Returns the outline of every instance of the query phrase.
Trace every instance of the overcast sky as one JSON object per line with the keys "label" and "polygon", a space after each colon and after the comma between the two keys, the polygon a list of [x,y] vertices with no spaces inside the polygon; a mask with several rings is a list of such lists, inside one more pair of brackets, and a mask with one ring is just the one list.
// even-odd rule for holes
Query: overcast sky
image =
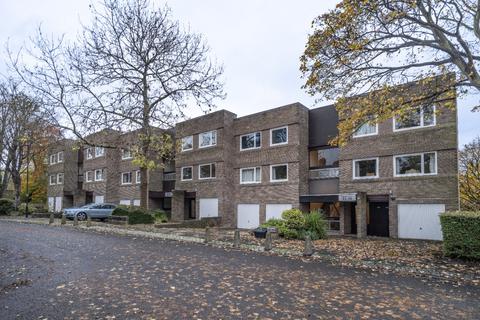
{"label": "overcast sky", "polygon": [[[310,108],[315,107],[313,98],[308,96],[301,88],[302,82],[299,70],[299,58],[304,48],[313,18],[318,15],[334,7],[338,1],[330,0],[305,0],[301,1],[281,0],[248,0],[236,1],[214,0],[172,0],[167,3],[172,9],[172,16],[191,28],[191,30],[203,34],[211,47],[212,57],[224,65],[227,99],[216,102],[219,109],[227,109],[241,116],[298,101]],[[46,32],[61,35],[74,36],[80,28],[80,22],[87,23],[89,18],[88,0],[67,1],[63,0],[0,0],[0,43],[5,44],[7,40],[16,45],[28,40],[40,22]],[[460,144],[464,144],[480,134],[480,112],[472,113],[469,108],[475,100],[479,100],[478,96],[459,101],[459,136]],[[0,61],[0,72],[6,72],[4,67]],[[194,109],[190,114],[199,114],[199,110]],[[0,56],[5,57],[4,49]]]}

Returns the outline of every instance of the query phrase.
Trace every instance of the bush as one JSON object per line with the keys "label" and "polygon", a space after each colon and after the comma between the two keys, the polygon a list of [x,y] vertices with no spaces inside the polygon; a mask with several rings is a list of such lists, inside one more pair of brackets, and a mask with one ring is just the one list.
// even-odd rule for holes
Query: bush
{"label": "bush", "polygon": [[128,207],[124,206],[118,206],[113,210],[112,215],[119,216],[128,216],[129,212]]}
{"label": "bush", "polygon": [[7,215],[14,211],[15,208],[14,201],[10,199],[1,198],[3,199],[0,199],[0,215]]}
{"label": "bush", "polygon": [[128,216],[128,223],[131,224],[153,224],[155,220],[154,216],[147,211],[142,209],[133,207],[131,208],[124,206],[119,206],[113,210],[112,215],[119,216]]}
{"label": "bush", "polygon": [[305,229],[307,233],[304,236],[308,234],[312,240],[324,239],[327,235],[327,222],[323,214],[318,211],[313,211],[305,215]]}
{"label": "bush", "polygon": [[168,217],[166,212],[162,210],[158,209],[159,210],[155,210],[152,212],[156,222],[164,223],[168,222]]}
{"label": "bush", "polygon": [[277,228],[279,235],[287,239],[304,239],[308,235],[313,240],[326,238],[327,232],[326,233],[327,223],[323,215],[319,211],[314,211],[305,214],[298,209],[292,209],[282,212],[282,219],[270,219],[260,226],[267,228],[272,227]]}
{"label": "bush", "polygon": [[295,230],[301,230],[305,225],[305,217],[303,212],[298,209],[288,209],[290,210],[285,210],[282,214],[282,219],[285,220],[285,224],[287,228]]}
{"label": "bush", "polygon": [[[29,213],[44,213],[48,212],[48,210],[43,203],[29,203]],[[19,207],[18,208],[18,212],[22,214],[25,214],[26,210],[26,203],[21,203]]]}
{"label": "bush", "polygon": [[445,256],[460,258],[480,260],[480,212],[455,211],[457,212],[448,212],[440,215],[443,237],[443,248]]}

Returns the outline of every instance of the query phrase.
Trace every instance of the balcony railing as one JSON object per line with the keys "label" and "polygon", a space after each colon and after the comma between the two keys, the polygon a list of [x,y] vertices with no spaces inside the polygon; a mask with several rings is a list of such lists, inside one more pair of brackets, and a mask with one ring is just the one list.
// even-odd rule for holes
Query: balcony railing
{"label": "balcony railing", "polygon": [[335,168],[331,168],[315,169],[311,169],[309,172],[309,179],[313,180],[324,179],[338,178],[339,176],[339,168],[337,167]]}
{"label": "balcony railing", "polygon": [[164,181],[175,181],[176,179],[176,173],[174,172],[170,173],[164,173],[163,178]]}

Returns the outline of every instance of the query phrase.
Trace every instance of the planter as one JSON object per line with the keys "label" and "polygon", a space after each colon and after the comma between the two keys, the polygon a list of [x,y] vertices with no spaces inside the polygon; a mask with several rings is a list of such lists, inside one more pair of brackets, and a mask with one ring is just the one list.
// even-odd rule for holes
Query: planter
{"label": "planter", "polygon": [[255,238],[262,238],[262,239],[266,238],[266,236],[268,229],[266,228],[256,228],[258,229],[254,229],[253,231]]}

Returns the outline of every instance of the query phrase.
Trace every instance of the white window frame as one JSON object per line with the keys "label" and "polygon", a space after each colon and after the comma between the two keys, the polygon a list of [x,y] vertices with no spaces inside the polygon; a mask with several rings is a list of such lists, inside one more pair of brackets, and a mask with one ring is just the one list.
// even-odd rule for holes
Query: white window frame
{"label": "white window frame", "polygon": [[[129,149],[122,148],[121,151],[121,159],[124,160],[128,160],[133,158],[131,152],[131,150]],[[128,156],[125,156],[125,152],[128,152]]]}
{"label": "white window frame", "polygon": [[[121,177],[121,185],[131,185],[133,180],[132,172],[122,172]],[[125,175],[129,175],[130,177],[130,182],[126,182],[124,181],[124,177]]]}
{"label": "white window frame", "polygon": [[[277,146],[284,145],[288,144],[289,139],[288,138],[289,134],[288,133],[288,126],[281,126],[283,127],[279,127],[270,129],[270,146]],[[286,129],[286,142],[276,143],[274,145],[273,141],[273,137],[272,132],[280,129]]]}
{"label": "white window frame", "polygon": [[[240,171],[240,184],[260,184],[262,180],[262,167],[260,166],[256,166],[258,167],[251,167],[241,168]],[[253,180],[255,181],[242,181],[243,174],[242,176],[242,174],[244,170],[251,170],[253,169],[254,171],[254,179],[256,176],[256,172],[258,168],[260,180],[259,181]],[[288,176],[288,166],[287,168],[287,178]]]}
{"label": "white window frame", "polygon": [[93,159],[94,157],[94,150],[92,150],[92,147],[88,147],[86,150],[86,159]]}
{"label": "white window frame", "polygon": [[[437,175],[438,173],[438,160],[437,151],[429,151],[431,152],[426,152],[409,154],[395,155],[393,158],[393,166],[394,170],[393,173],[394,177],[402,177],[423,176],[430,176]],[[396,164],[396,158],[403,157],[413,156],[417,156],[420,155],[421,157],[421,173],[402,174],[398,174],[396,173],[397,169]],[[435,172],[431,173],[424,173],[424,155],[427,154],[434,154],[435,156]]]}
{"label": "white window frame", "polygon": [[[50,175],[49,178],[49,185],[56,185],[57,181],[56,178],[57,180],[57,176],[55,175]],[[52,183],[52,179],[53,177],[54,181]]]}
{"label": "white window frame", "polygon": [[354,138],[358,138],[370,136],[378,135],[378,124],[379,123],[375,122],[375,131],[374,133],[362,134],[358,134],[357,131],[364,125],[369,124],[367,121],[357,128],[357,130],[353,133],[352,137]]}
{"label": "white window frame", "polygon": [[[198,135],[198,144],[199,148],[206,148],[213,147],[217,145],[217,138],[218,140],[217,130],[210,130],[212,131],[203,132]],[[215,134],[215,142],[216,143],[203,146],[201,144],[201,136],[205,134],[208,134],[213,135],[214,132]],[[214,140],[211,137],[210,141]]]}
{"label": "white window frame", "polygon": [[54,154],[50,155],[50,165],[52,165],[57,163],[57,154]]}
{"label": "white window frame", "polygon": [[[95,155],[96,159],[98,157],[103,157],[105,154],[105,148],[103,147],[95,147]],[[100,150],[101,150],[101,153],[97,152]]]}
{"label": "white window frame", "polygon": [[[205,163],[207,164],[202,164],[198,165],[198,179],[200,180],[204,180],[215,179],[216,177],[216,168],[217,170],[215,163]],[[212,165],[215,166],[215,176],[211,176],[206,178],[202,178],[201,175],[201,167],[204,166],[210,166],[210,174],[212,174]]]}
{"label": "white window frame", "polygon": [[[102,169],[96,169],[94,172],[94,181],[96,182],[100,181],[104,181],[105,177],[104,176],[104,170]],[[100,171],[102,172],[102,177],[101,179],[97,179],[97,172]]]}
{"label": "white window frame", "polygon": [[[373,157],[373,158],[353,159],[352,162],[352,179],[355,180],[375,179],[379,178],[379,166],[380,164],[379,157]],[[375,176],[356,177],[355,172],[355,167],[356,162],[363,161],[367,161],[370,160],[375,160],[376,162],[376,172]]]}
{"label": "white window frame", "polygon": [[61,151],[57,153],[57,163],[63,163],[64,157],[64,153],[65,152]]}
{"label": "white window frame", "polygon": [[[181,179],[181,181],[192,181],[193,179],[193,166],[183,166],[185,167],[181,167],[180,173]],[[183,170],[187,168],[191,168],[191,173],[192,171],[191,178],[189,179],[184,179]]]}
{"label": "white window frame", "polygon": [[[94,178],[94,172],[92,171],[86,171],[85,174],[85,181],[88,182],[93,182]],[[89,179],[89,173],[93,174],[92,175],[91,179]]]}
{"label": "white window frame", "polygon": [[[56,180],[56,184],[59,185],[63,185],[64,181],[64,174],[62,173],[57,173]],[[58,178],[61,177],[61,182],[59,182],[60,179]]]}
{"label": "white window frame", "polygon": [[136,170],[135,173],[135,182],[136,184],[140,184],[141,182],[141,172],[140,170]]}
{"label": "white window frame", "polygon": [[[181,139],[181,151],[183,152],[193,150],[193,135],[188,135],[190,136],[186,136],[182,138]],[[191,140],[191,146],[192,144],[191,148],[184,148],[184,140],[190,138]]]}
{"label": "white window frame", "polygon": [[[261,148],[262,140],[262,132],[260,131],[255,131],[257,132],[246,133],[248,134],[241,135],[239,139],[240,145],[240,151],[244,151],[249,150],[259,149]],[[248,148],[243,148],[242,145],[242,138],[246,136],[252,135],[252,134],[256,136],[257,133],[261,134],[260,135],[260,144],[261,145]],[[255,139],[254,141],[256,141]]]}
{"label": "white window frame", "polygon": [[[270,165],[270,182],[274,183],[277,182],[284,182],[288,181],[289,172],[289,168],[288,163],[284,163],[286,164],[280,164]],[[287,171],[286,174],[287,178],[285,179],[281,179],[273,180],[273,168],[275,167],[279,167],[282,166],[286,166]]]}
{"label": "white window frame", "polygon": [[420,116],[420,125],[418,126],[396,129],[396,125],[397,121],[395,115],[393,118],[393,132],[398,132],[412,130],[423,128],[426,128],[436,126],[436,105],[432,105],[433,109],[433,124],[429,125],[424,125],[424,107],[417,107],[421,109]]}

